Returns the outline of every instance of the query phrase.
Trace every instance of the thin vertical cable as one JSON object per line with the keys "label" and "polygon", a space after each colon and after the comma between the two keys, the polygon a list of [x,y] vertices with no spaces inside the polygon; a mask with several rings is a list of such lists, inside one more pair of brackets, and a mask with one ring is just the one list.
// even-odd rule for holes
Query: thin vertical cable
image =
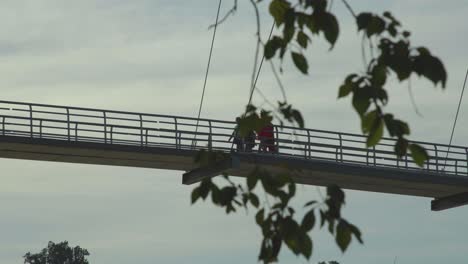
{"label": "thin vertical cable", "polygon": [[196,126],[194,139],[192,143],[192,147],[196,146],[197,141],[196,140],[198,130],[200,115],[201,117],[201,112],[204,100],[204,98],[209,71],[214,43],[218,24],[220,9],[222,1],[223,0],[219,0],[218,8],[217,10],[216,21],[214,25],[214,29],[211,44],[208,60],[205,76],[202,93],[200,101]]}
{"label": "thin vertical cable", "polygon": [[450,148],[451,148],[452,141],[457,121],[460,108],[464,92],[468,75],[468,69],[467,69],[462,90],[459,101],[455,117],[453,125],[449,142],[447,151],[444,166],[444,170],[445,168]]}
{"label": "thin vertical cable", "polygon": [[[261,69],[265,58],[264,54],[263,53],[262,59],[259,66],[255,80],[250,90],[249,99],[248,104],[246,105],[250,105],[256,85]],[[267,42],[270,40],[272,33],[274,28],[275,22],[273,22]]]}

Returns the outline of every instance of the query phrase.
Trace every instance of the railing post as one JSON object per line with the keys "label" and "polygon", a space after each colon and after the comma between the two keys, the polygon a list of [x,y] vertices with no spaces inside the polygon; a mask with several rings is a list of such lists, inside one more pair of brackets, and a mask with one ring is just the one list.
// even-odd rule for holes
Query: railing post
{"label": "railing post", "polygon": [[376,166],[376,149],[374,145],[373,148],[373,154],[374,162],[374,166]]}
{"label": "railing post", "polygon": [[340,153],[340,158],[342,164],[343,162],[343,149],[342,136],[340,132],[338,135],[339,139]]}
{"label": "railing post", "polygon": [[366,148],[366,165],[369,165],[369,150],[370,149]]}
{"label": "railing post", "polygon": [[458,167],[457,169],[458,165],[458,160],[455,160],[455,175],[458,175]]}
{"label": "railing post", "polygon": [[273,127],[275,134],[275,139],[276,137],[275,143],[276,147],[275,150],[276,148],[276,153],[279,153],[279,133],[277,127],[278,126],[273,126]]}
{"label": "railing post", "polygon": [[40,122],[39,126],[40,124],[39,131],[39,138],[42,138],[42,125],[43,121],[41,118],[39,124]]}
{"label": "railing post", "polygon": [[107,118],[106,111],[103,111],[103,115],[104,127],[104,140],[105,142],[103,143],[107,144]]}
{"label": "railing post", "polygon": [[143,146],[144,139],[143,132],[143,119],[142,114],[139,114],[140,124],[140,136],[141,146]]}
{"label": "railing post", "polygon": [[310,132],[309,130],[305,130],[307,131],[308,143],[307,147],[305,151],[306,151],[305,156],[309,158],[311,157],[311,141]]}
{"label": "railing post", "polygon": [[181,136],[177,134],[179,134],[178,131],[178,126],[177,119],[178,118],[174,117],[174,121],[175,135],[175,139],[176,149],[179,149],[180,148],[179,143],[180,143],[180,139],[178,138]]}
{"label": "railing post", "polygon": [[5,119],[6,119],[3,115],[2,120],[2,133],[4,137],[5,134]]}
{"label": "railing post", "polygon": [[408,169],[408,153],[405,153],[405,168]]}
{"label": "railing post", "polygon": [[145,132],[146,133],[145,136],[145,145],[148,146],[148,135],[149,131],[148,133],[148,127]]}
{"label": "railing post", "polygon": [[113,144],[113,125],[111,125],[110,128],[110,144]]}
{"label": "railing post", "polygon": [[[434,154],[436,161],[436,172],[439,172],[438,152],[437,145],[434,144],[435,156]],[[428,164],[430,163],[431,162],[427,161]],[[429,165],[428,165],[428,169],[429,169]],[[448,151],[447,154],[448,156]]]}
{"label": "railing post", "polygon": [[30,135],[32,139],[33,137],[33,117],[32,106],[33,105],[29,104],[29,108],[30,120]]}
{"label": "railing post", "polygon": [[69,109],[67,106],[66,110],[67,114],[67,138],[69,142],[71,139],[70,123],[70,116]]}
{"label": "railing post", "polygon": [[209,127],[209,132],[208,143],[208,147],[211,152],[212,148],[212,127],[211,120],[208,121]]}
{"label": "railing post", "polygon": [[467,170],[466,168],[466,173],[468,176],[468,148],[465,148],[466,156],[466,161],[467,167],[466,165]]}
{"label": "railing post", "polygon": [[78,122],[76,122],[75,125],[75,141],[78,142]]}

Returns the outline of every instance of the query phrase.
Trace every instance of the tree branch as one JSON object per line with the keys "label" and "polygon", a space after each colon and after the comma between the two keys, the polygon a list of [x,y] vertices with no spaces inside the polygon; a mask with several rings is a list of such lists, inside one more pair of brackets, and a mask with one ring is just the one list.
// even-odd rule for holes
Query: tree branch
{"label": "tree branch", "polygon": [[282,93],[283,98],[284,102],[287,102],[286,92],[277,72],[276,71],[275,66],[271,60],[270,61],[270,66],[271,64],[272,71],[279,86]]}
{"label": "tree branch", "polygon": [[208,30],[212,28],[221,24],[226,21],[229,16],[234,14],[237,10],[237,6],[238,0],[234,0],[234,4],[232,8],[224,15],[222,19],[220,19],[217,23],[213,24],[208,27]]}
{"label": "tree branch", "polygon": [[356,14],[346,0],[342,0],[342,1],[346,7],[353,16],[355,18],[357,18]]}
{"label": "tree branch", "polygon": [[253,6],[255,11],[257,28],[256,34],[257,38],[256,48],[254,58],[254,65],[252,73],[251,84],[249,96],[248,105],[250,105],[255,87],[255,78],[257,71],[257,67],[259,51],[260,46],[261,42],[260,31],[260,17],[258,7],[254,1],[255,0],[250,0],[250,1]]}

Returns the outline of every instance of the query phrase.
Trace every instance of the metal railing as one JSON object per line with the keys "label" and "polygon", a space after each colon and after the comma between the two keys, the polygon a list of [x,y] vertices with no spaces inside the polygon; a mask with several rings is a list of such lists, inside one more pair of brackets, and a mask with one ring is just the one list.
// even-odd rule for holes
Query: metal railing
{"label": "metal railing", "polygon": [[[235,122],[207,119],[199,119],[198,131],[195,129],[197,122],[197,118],[95,109],[5,101],[0,101],[1,136],[12,136],[45,139],[53,139],[71,142],[90,142],[108,144],[137,146],[146,148],[157,147],[179,149],[197,149],[206,148],[228,152],[232,151],[233,143],[229,140],[235,126]],[[422,170],[439,173],[468,176],[468,148],[464,147],[424,142],[416,142],[426,148],[430,157],[423,168],[418,167],[408,155],[398,159],[393,150],[395,139],[383,138],[379,144],[372,148],[365,148],[366,139],[363,135],[311,129],[301,129],[285,126],[274,126],[275,146],[275,153],[264,153],[270,155],[288,156],[303,159],[317,159],[352,164],[359,164],[368,166],[396,168],[408,170]],[[195,136],[197,144],[193,144]]]}

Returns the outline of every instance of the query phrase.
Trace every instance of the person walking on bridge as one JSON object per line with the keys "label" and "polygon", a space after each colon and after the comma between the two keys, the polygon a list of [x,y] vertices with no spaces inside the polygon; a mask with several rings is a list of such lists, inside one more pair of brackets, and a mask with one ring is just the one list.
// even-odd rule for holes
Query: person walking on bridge
{"label": "person walking on bridge", "polygon": [[244,141],[240,134],[239,126],[240,120],[240,119],[238,116],[236,119],[236,125],[233,131],[233,132],[227,141],[230,142],[232,138],[233,140],[233,144],[237,145],[236,146],[236,151],[239,152],[244,151]]}
{"label": "person walking on bridge", "polygon": [[258,139],[260,140],[259,151],[260,152],[267,152],[275,153],[276,151],[274,136],[274,129],[273,125],[270,123],[263,127],[262,129],[258,134]]}

